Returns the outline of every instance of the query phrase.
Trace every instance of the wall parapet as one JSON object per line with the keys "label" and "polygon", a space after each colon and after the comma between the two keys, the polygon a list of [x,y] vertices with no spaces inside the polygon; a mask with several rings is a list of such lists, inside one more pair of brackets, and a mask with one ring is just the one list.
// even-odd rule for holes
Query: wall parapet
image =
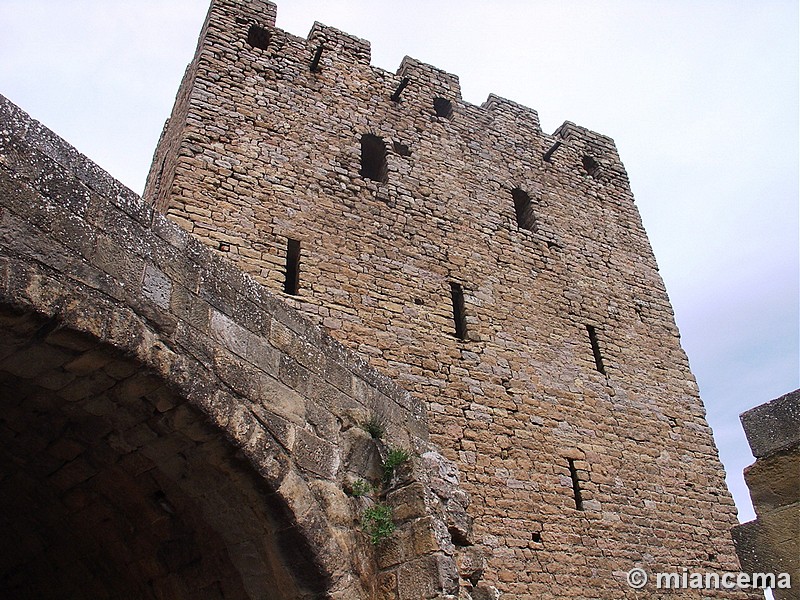
{"label": "wall parapet", "polygon": [[[315,21],[305,38],[289,33],[278,26],[278,6],[269,0],[258,0],[247,3],[236,3],[229,0],[213,0],[209,13],[220,11],[228,15],[229,19],[253,24],[270,30],[276,41],[272,46],[274,51],[286,50],[286,44],[299,42],[314,49],[323,46],[323,55],[328,56],[341,54],[344,60],[371,67],[379,77],[385,78],[389,73],[371,64],[371,42],[331,26]],[[538,114],[536,110],[497,95],[491,92],[483,103],[476,105],[463,101],[459,76],[416,58],[405,56],[393,74],[398,77],[408,77],[412,84],[428,89],[432,95],[443,95],[473,110],[490,112],[500,109],[518,118],[516,126],[541,131]],[[568,130],[581,131],[584,136],[607,137],[566,120],[552,135],[566,136]],[[308,55],[309,63],[313,56]]]}

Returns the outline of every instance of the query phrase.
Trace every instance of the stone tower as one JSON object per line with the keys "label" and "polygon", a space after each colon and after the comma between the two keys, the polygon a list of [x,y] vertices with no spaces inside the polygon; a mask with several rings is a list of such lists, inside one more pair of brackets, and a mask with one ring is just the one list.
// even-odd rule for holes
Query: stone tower
{"label": "stone tower", "polygon": [[[736,514],[661,278],[613,140],[568,122],[552,134],[542,133],[536,111],[493,95],[480,107],[462,101],[458,77],[408,57],[394,74],[370,65],[370,43],[317,22],[305,39],[275,28],[276,6],[263,0],[214,0],[157,150],[144,194],[148,202],[304,313],[427,405],[431,438],[460,469],[475,526],[470,540],[454,531],[455,545],[484,545],[489,562],[481,577],[508,597],[618,598],[640,596],[626,584],[625,573],[637,565],[650,572],[739,570],[729,533]],[[745,597],[731,590],[717,597]]]}

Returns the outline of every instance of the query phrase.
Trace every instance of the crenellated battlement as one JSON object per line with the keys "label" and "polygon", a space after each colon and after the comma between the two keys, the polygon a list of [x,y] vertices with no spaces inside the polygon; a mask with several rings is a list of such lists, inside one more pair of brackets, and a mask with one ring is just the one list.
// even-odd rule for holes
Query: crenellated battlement
{"label": "crenellated battlement", "polygon": [[[324,67],[335,68],[338,62],[355,63],[372,67],[380,80],[392,77],[390,73],[371,64],[371,42],[316,21],[305,39],[276,27],[277,13],[277,4],[262,1],[249,3],[245,9],[230,0],[218,0],[214,5],[220,7],[220,13],[232,18],[238,25],[260,27],[269,30],[270,40],[262,50],[270,52],[273,56],[282,52],[300,62],[307,60],[310,65],[317,51],[322,47],[318,75]],[[430,95],[464,103],[458,76],[406,55],[394,74],[398,77],[397,85],[405,78],[409,78],[407,85],[413,85],[425,90]],[[494,94],[490,94],[480,108],[493,111],[503,108],[497,115],[502,113],[517,122],[516,127],[527,127],[530,119],[532,129],[541,131],[537,111]],[[606,137],[567,121],[552,134],[565,136],[564,130],[569,130],[572,135],[581,135],[592,138]],[[463,103],[470,108],[475,105]],[[302,47],[302,51],[298,53],[298,47]]]}
{"label": "crenellated battlement", "polygon": [[315,22],[307,37],[308,42],[313,46],[317,47],[322,46],[324,54],[332,52],[336,55],[346,54],[356,62],[368,65],[371,61],[371,55],[370,42],[351,35],[332,27]]}
{"label": "crenellated battlement", "polygon": [[480,107],[489,112],[493,120],[494,126],[499,129],[512,130],[527,130],[539,138],[542,134],[538,114],[536,110],[530,108],[494,94],[490,94],[486,101]]}
{"label": "crenellated battlement", "polygon": [[435,97],[441,97],[453,101],[461,101],[461,90],[459,81],[457,76],[407,56],[403,60],[397,72],[397,76],[407,77],[422,90]]}
{"label": "crenellated battlement", "polygon": [[[209,15],[219,20],[218,26],[207,21],[202,38],[219,31],[225,39],[207,46],[217,48],[229,43],[234,55],[226,55],[227,63],[254,83],[250,88],[257,98],[263,93],[262,82],[273,79],[291,81],[293,85],[303,85],[319,94],[321,104],[327,102],[326,95],[339,96],[350,93],[348,88],[354,68],[368,88],[361,101],[364,108],[371,105],[372,114],[414,113],[435,121],[452,122],[457,133],[492,132],[498,143],[504,143],[503,138],[526,141],[526,152],[540,155],[544,166],[552,171],[556,165],[567,166],[574,171],[599,175],[602,170],[604,179],[625,174],[612,139],[567,121],[549,136],[543,133],[535,110],[491,93],[480,107],[463,101],[458,77],[406,55],[395,74],[370,64],[370,42],[315,21],[306,39],[290,34],[274,26],[278,8],[271,2],[246,3],[248,8],[237,10],[238,3],[221,0],[213,4]],[[160,193],[152,189],[164,174],[160,171],[151,173],[145,193],[158,206]],[[567,145],[580,146],[582,157],[565,159]],[[370,125],[370,118],[366,115],[364,132],[381,133],[382,125]],[[403,132],[393,132],[389,137],[405,148]],[[195,80],[190,76],[181,89],[195,88]],[[154,166],[160,167],[161,161],[154,159]],[[199,53],[193,65],[202,57]]]}

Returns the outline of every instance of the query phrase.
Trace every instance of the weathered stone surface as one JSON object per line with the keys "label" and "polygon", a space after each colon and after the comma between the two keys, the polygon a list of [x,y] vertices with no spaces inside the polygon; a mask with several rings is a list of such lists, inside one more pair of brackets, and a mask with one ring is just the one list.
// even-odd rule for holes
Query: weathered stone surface
{"label": "weathered stone surface", "polygon": [[800,497],[800,390],[796,390],[779,398],[749,410],[741,415],[742,424],[756,461],[744,471],[757,519],[734,527],[732,533],[743,571],[753,573],[790,574],[793,589],[776,588],[773,593],[777,600],[800,600]]}
{"label": "weathered stone surface", "polygon": [[750,495],[757,514],[790,505],[800,503],[800,443],[793,448],[777,452],[758,460],[752,465],[745,469],[745,480],[750,491]]}
{"label": "weathered stone surface", "polygon": [[[195,60],[189,65],[156,153],[145,193],[149,206],[4,99],[0,103],[0,244],[1,372],[12,393],[3,415],[7,445],[36,478],[55,474],[81,517],[94,525],[123,512],[97,507],[83,490],[115,460],[153,487],[128,486],[132,499],[160,491],[184,499],[173,513],[189,524],[182,539],[143,540],[128,558],[120,537],[110,540],[120,565],[134,564],[157,596],[266,597],[267,553],[313,574],[304,584],[338,598],[497,597],[496,587],[512,597],[636,598],[618,576],[639,563],[653,573],[681,566],[734,571],[737,565],[727,531],[736,517],[666,295],[613,140],[568,122],[551,135],[542,133],[536,111],[492,94],[481,107],[462,101],[458,77],[407,56],[395,74],[371,66],[369,42],[317,23],[305,40],[275,28],[276,6],[263,0],[213,0]],[[385,498],[401,516],[395,546],[376,562],[357,525],[363,504],[352,499],[352,529],[345,528],[343,490],[362,477],[381,491],[379,458],[387,446],[404,447],[414,455]],[[45,456],[49,433],[78,422],[74,443]],[[379,443],[354,433],[373,414],[386,420],[386,438]],[[295,536],[266,551],[259,541],[266,526]],[[183,571],[203,538],[202,555],[220,568]],[[198,412],[211,429],[174,412],[185,405]],[[298,598],[291,574],[273,586]],[[299,271],[297,293],[285,294],[287,274]],[[7,490],[25,483],[26,470],[16,468]],[[486,548],[486,567],[467,566],[482,549]],[[114,585],[93,595],[120,595]],[[748,594],[720,591],[719,597],[742,598]],[[258,478],[244,486],[241,470]],[[289,248],[300,243],[294,266]],[[152,514],[128,505],[130,514]]]}
{"label": "weathered stone surface", "polygon": [[741,414],[741,421],[753,454],[757,459],[787,448],[800,446],[800,390],[797,390]]}
{"label": "weathered stone surface", "polygon": [[[337,373],[335,388],[372,412],[380,405],[392,421],[411,415],[404,429],[391,434],[407,445],[424,436],[426,419],[443,456],[461,472],[459,483],[473,500],[450,493],[448,477],[432,477],[425,503],[445,515],[441,543],[454,549],[471,542],[490,547],[485,581],[518,598],[557,588],[568,597],[620,597],[618,574],[641,560],[649,571],[704,564],[719,570],[736,570],[736,559],[729,533],[736,515],[660,276],[613,140],[566,121],[553,135],[542,132],[536,111],[492,94],[481,107],[462,100],[458,77],[407,56],[394,74],[369,64],[369,43],[318,23],[304,39],[274,28],[263,1],[218,0],[212,8],[197,56],[191,64],[159,146],[144,196],[152,205],[250,275],[411,393],[395,406],[376,393],[384,382]],[[286,323],[272,327],[269,339],[284,353],[277,372],[280,382],[312,395],[314,378],[331,372],[303,324]],[[286,277],[297,265],[298,293],[285,294]],[[249,40],[251,22],[265,28],[261,43]],[[299,242],[299,262],[292,267],[288,248]],[[311,61],[321,46],[320,62],[312,72]]]}
{"label": "weathered stone surface", "polygon": [[[4,99],[0,98],[0,216],[4,222],[0,250],[0,395],[2,401],[0,519],[7,536],[0,547],[0,593],[27,596],[291,598],[374,598],[378,592],[378,562],[359,525],[365,503],[344,493],[357,478],[373,483],[375,497],[381,493],[381,452],[386,447],[360,428],[370,415],[381,414],[389,443],[421,452],[432,452],[421,404],[240,271],[141,206],[137,199]],[[445,575],[437,570],[446,518],[441,506],[425,501],[434,493],[407,468],[397,484],[407,486],[397,505],[404,543],[401,560],[379,581],[389,581],[404,564],[430,557],[414,580],[434,590]],[[11,552],[12,540],[21,540],[27,550]],[[61,506],[75,514],[75,521],[63,516]],[[53,162],[64,157],[70,169]]]}

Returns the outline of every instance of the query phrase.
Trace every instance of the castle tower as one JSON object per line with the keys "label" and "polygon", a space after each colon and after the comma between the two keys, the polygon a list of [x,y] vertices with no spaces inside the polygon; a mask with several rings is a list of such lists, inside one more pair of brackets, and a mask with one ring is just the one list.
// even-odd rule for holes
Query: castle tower
{"label": "castle tower", "polygon": [[[641,598],[626,582],[626,572],[637,565],[649,572],[736,571],[738,567],[729,532],[736,514],[661,278],[613,140],[568,122],[552,134],[542,133],[536,111],[493,95],[480,107],[462,101],[458,77],[407,57],[394,74],[370,65],[370,43],[317,23],[305,39],[275,28],[276,6],[263,0],[214,0],[154,159],[145,194],[150,203],[296,307],[427,405],[431,437],[460,468],[475,524],[471,540],[454,535],[455,545],[480,544],[488,550],[488,565],[481,577],[508,597]],[[718,597],[747,597],[743,592],[717,591]],[[683,590],[680,597],[700,597],[699,591]]]}

